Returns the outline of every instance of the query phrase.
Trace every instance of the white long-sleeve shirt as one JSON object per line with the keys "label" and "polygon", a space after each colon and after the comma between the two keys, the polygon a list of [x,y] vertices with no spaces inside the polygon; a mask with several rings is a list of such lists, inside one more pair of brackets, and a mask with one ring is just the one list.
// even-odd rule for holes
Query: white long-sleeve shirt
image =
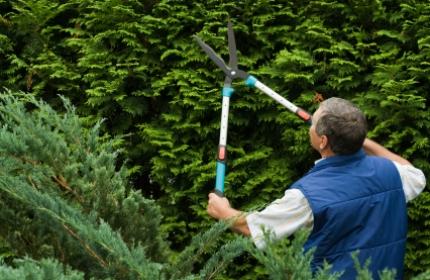
{"label": "white long-sleeve shirt", "polygon": [[[310,206],[307,200],[301,191],[297,189],[287,189],[283,197],[274,201],[264,209],[262,211],[249,213],[246,218],[247,223],[250,230],[253,241],[258,248],[264,247],[264,230],[270,231],[276,239],[286,237],[292,234],[300,228],[305,227],[312,229],[313,225],[313,214]],[[421,170],[411,165],[402,165],[393,161],[400,175],[405,196],[407,202],[418,196],[424,190],[426,183],[426,178]]]}

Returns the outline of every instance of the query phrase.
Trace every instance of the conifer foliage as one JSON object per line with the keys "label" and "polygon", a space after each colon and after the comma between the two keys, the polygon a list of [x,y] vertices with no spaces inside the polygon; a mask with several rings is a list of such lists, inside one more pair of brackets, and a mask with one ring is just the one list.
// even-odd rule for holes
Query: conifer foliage
{"label": "conifer foliage", "polygon": [[[194,235],[209,228],[211,223],[205,211],[207,193],[214,187],[216,150],[221,109],[220,89],[224,77],[191,38],[196,33],[227,59],[226,22],[229,17],[235,29],[240,67],[253,74],[276,91],[298,105],[312,112],[316,107],[315,96],[329,97],[336,96],[352,100],[364,111],[369,121],[369,136],[408,159],[430,176],[430,116],[429,105],[430,7],[427,0],[343,0],[273,1],[269,0],[203,1],[163,0],[159,1],[81,0],[0,0],[0,86],[31,93],[59,110],[68,112],[58,94],[66,96],[86,124],[96,125],[92,133],[124,136],[97,148],[93,142],[87,142],[89,151],[97,154],[94,159],[87,158],[87,152],[79,149],[79,130],[62,131],[62,117],[48,118],[39,124],[26,123],[26,115],[9,119],[13,124],[5,133],[17,156],[8,158],[12,174],[27,176],[32,184],[61,195],[94,221],[101,218],[129,244],[152,241],[145,249],[150,260],[158,263],[166,260],[166,238],[172,251],[183,251]],[[226,194],[235,206],[242,209],[255,209],[279,197],[288,186],[308,169],[316,158],[309,147],[306,125],[262,94],[235,83],[236,91],[231,100],[228,141],[229,158],[226,182]],[[409,205],[409,226],[406,271],[414,275],[430,267],[430,196],[428,190]],[[45,246],[45,240],[57,240],[27,220],[41,217],[13,204],[0,214],[2,221],[12,218],[27,233],[7,231],[0,244],[14,244],[14,252],[5,248],[4,254],[22,254],[27,251],[25,240],[34,240],[30,255],[38,258],[63,254],[53,244]],[[120,148],[122,152],[119,157],[129,159],[120,170],[112,160]],[[65,257],[83,261],[71,267],[80,269],[90,262],[79,255]],[[22,138],[13,138],[18,121],[23,123]],[[3,192],[1,199],[8,205],[12,197]],[[152,220],[139,219],[140,212],[156,218]],[[70,246],[77,246],[76,239],[64,238]],[[50,165],[49,171],[40,167],[39,161]],[[40,132],[47,128],[54,132]]]}
{"label": "conifer foliage", "polygon": [[[12,96],[8,93],[3,93],[1,111],[2,128],[0,132],[2,170],[0,178],[2,205],[1,219],[2,223],[1,235],[6,246],[2,249],[13,256],[29,255],[35,258],[54,257],[71,264],[76,268],[97,275],[98,267],[116,271],[120,276],[125,262],[140,275],[148,258],[155,262],[165,260],[167,247],[159,228],[160,216],[159,210],[153,202],[142,197],[139,192],[127,188],[126,168],[117,169],[115,145],[118,140],[102,141],[98,125],[87,131],[82,127],[79,119],[69,102],[65,101],[66,113],[60,116],[49,106],[27,95]],[[30,112],[26,110],[26,106],[36,107]],[[156,269],[147,269],[156,273]],[[77,250],[80,246],[83,250]]]}
{"label": "conifer foliage", "polygon": [[[3,210],[0,217],[2,224],[0,234],[2,243],[1,254],[5,260],[28,256],[34,259],[46,258],[38,262],[31,259],[17,260],[17,268],[3,267],[0,273],[11,273],[10,279],[18,279],[23,275],[30,277],[36,272],[41,279],[59,279],[54,275],[60,275],[65,279],[82,279],[83,274],[87,277],[123,279],[179,279],[209,274],[216,275],[223,267],[219,262],[225,263],[244,251],[246,240],[240,239],[224,245],[215,256],[217,261],[209,261],[203,270],[194,275],[194,264],[198,262],[201,255],[216,250],[217,244],[228,225],[220,223],[204,234],[195,236],[194,241],[174,260],[160,229],[161,217],[159,207],[151,200],[144,198],[139,191],[131,190],[128,184],[126,167],[116,167],[117,152],[115,148],[119,139],[109,140],[99,135],[99,124],[88,130],[82,127],[81,121],[68,101],[64,99],[66,113],[59,115],[48,105],[29,95],[4,92],[1,98],[0,160],[3,168],[0,173],[0,200]],[[63,268],[59,261],[68,266]]]}

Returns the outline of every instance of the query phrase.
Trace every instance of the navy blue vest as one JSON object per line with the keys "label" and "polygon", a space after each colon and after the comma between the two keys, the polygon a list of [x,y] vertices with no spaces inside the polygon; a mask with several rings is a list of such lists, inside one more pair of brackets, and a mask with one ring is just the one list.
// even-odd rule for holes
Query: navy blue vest
{"label": "navy blue vest", "polygon": [[305,250],[316,247],[312,267],[314,271],[323,264],[324,260],[333,265],[332,271],[345,271],[340,279],[355,279],[356,273],[351,254],[359,249],[358,257],[362,266],[367,259],[371,257],[371,263],[369,268],[373,274],[374,279],[379,279],[378,272],[386,268],[397,269],[397,279],[402,279],[407,227],[406,201],[399,173],[393,163],[385,158],[366,156],[362,149],[356,153],[351,155],[330,157],[319,162],[302,178],[293,184],[291,188],[296,188],[302,191],[309,203],[314,215],[314,226],[311,234],[305,244]]}

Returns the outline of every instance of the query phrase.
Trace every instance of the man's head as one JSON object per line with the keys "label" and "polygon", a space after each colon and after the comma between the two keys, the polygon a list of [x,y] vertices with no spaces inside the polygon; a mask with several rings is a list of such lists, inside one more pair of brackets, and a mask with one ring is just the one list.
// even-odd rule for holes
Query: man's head
{"label": "man's head", "polygon": [[312,125],[310,129],[310,135],[311,145],[324,156],[328,156],[333,154],[342,155],[351,154],[356,152],[362,147],[367,131],[367,125],[365,117],[362,112],[349,101],[339,98],[330,98],[321,103],[319,108],[314,114],[312,120]]}

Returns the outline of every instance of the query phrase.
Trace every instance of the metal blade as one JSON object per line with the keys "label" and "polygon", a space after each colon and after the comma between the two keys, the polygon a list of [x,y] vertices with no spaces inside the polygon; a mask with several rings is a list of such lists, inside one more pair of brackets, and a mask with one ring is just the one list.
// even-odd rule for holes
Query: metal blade
{"label": "metal blade", "polygon": [[232,78],[231,78],[228,76],[226,76],[224,82],[224,87],[231,87],[232,83]]}
{"label": "metal blade", "polygon": [[213,49],[201,40],[198,36],[194,35],[193,36],[194,38],[205,52],[216,65],[224,72],[226,76],[230,76],[230,72],[223,59],[218,56]]}
{"label": "metal blade", "polygon": [[228,45],[230,58],[229,61],[229,67],[233,69],[237,69],[238,68],[237,65],[238,64],[237,53],[236,45],[234,33],[231,21],[229,19],[228,24]]}

